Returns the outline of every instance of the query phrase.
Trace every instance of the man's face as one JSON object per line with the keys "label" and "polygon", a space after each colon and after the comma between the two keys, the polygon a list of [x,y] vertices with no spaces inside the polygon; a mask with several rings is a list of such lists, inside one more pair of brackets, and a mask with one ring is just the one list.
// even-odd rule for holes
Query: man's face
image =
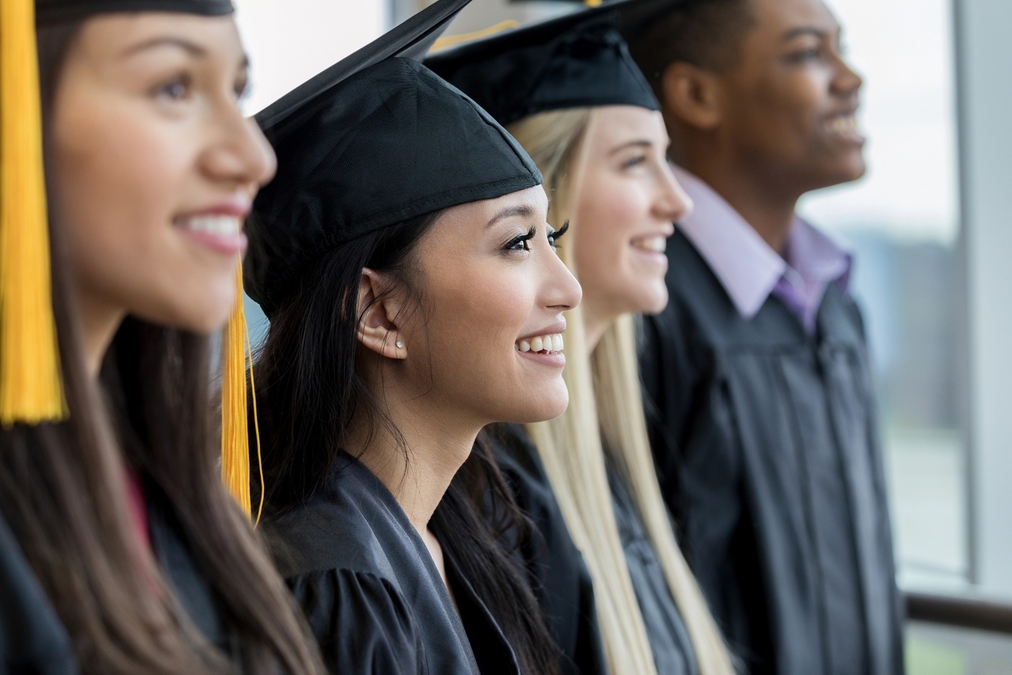
{"label": "man's face", "polygon": [[722,117],[719,131],[723,145],[735,153],[744,165],[773,178],[786,190],[803,192],[859,179],[866,170],[863,154],[864,138],[859,132],[855,118],[862,81],[841,56],[840,26],[821,0],[749,0],[756,23],[744,36],[740,49],[740,60],[732,69],[720,76]]}

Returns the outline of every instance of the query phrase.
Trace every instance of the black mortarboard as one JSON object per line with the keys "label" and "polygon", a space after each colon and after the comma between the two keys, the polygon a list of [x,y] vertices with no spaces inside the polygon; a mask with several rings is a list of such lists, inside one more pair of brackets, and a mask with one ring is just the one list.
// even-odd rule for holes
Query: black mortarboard
{"label": "black mortarboard", "polygon": [[257,115],[257,119],[278,155],[278,176],[258,196],[246,230],[251,242],[244,271],[247,290],[269,317],[297,287],[312,262],[331,249],[360,236],[409,219],[465,203],[493,198],[541,184],[542,178],[533,161],[500,125],[473,101],[417,62],[454,16],[470,0],[439,0],[379,39],[315,77]]}
{"label": "black mortarboard", "polygon": [[[687,0],[553,0],[560,4],[581,5],[589,7],[618,10],[620,17],[620,32],[628,42],[633,43],[652,27],[658,19],[682,5],[686,4]],[[512,3],[522,4],[531,0],[508,0]]]}
{"label": "black mortarboard", "polygon": [[232,0],[36,0],[36,23],[42,25],[83,19],[94,15],[118,12],[178,12],[211,16],[229,15],[233,12]]}
{"label": "black mortarboard", "polygon": [[634,62],[620,33],[621,25],[631,10],[659,4],[658,0],[633,1],[570,14],[503,33],[430,56],[424,61],[432,70],[472,97],[503,125],[537,113],[570,108],[609,105],[632,105],[659,111],[659,105],[648,83]]}

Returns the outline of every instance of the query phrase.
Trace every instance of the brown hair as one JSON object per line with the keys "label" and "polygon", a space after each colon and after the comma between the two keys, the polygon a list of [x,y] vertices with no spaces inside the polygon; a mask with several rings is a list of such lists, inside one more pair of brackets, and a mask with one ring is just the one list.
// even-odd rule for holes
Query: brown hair
{"label": "brown hair", "polygon": [[[323,670],[303,622],[247,522],[220,483],[210,418],[210,367],[208,338],[127,318],[105,358],[99,383],[90,378],[83,363],[81,334],[74,309],[58,206],[50,200],[54,308],[69,420],[63,423],[13,427],[0,432],[0,506],[48,597],[68,631],[82,672],[123,673],[196,673],[229,670],[229,663],[248,673],[315,673]],[[145,477],[153,494],[164,498],[192,552],[196,566],[211,586],[223,623],[230,627],[231,656],[221,653],[206,641],[187,617],[149,552],[138,541],[131,526],[124,476],[129,465]],[[40,28],[38,36],[44,118],[49,111],[68,49],[81,27],[77,24]]]}

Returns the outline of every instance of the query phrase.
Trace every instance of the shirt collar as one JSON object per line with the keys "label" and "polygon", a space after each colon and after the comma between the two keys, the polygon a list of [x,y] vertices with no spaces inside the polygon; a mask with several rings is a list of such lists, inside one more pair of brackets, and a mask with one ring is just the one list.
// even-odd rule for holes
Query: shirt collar
{"label": "shirt collar", "polygon": [[716,276],[743,318],[750,319],[755,316],[785,275],[826,284],[836,281],[846,290],[849,280],[852,257],[850,253],[824,233],[797,216],[788,236],[785,253],[791,265],[775,252],[733,207],[711,187],[690,172],[676,166],[674,170],[677,178],[694,203],[694,209],[690,215],[681,219],[677,225],[702,256]]}

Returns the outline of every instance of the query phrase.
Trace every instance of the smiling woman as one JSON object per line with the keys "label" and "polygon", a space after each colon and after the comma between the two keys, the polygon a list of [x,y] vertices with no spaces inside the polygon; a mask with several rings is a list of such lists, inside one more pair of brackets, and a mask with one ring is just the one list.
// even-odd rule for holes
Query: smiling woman
{"label": "smiling woman", "polygon": [[[245,243],[240,226],[260,185],[272,176],[275,158],[258,130],[242,116],[237,105],[248,73],[227,0],[36,0],[43,138],[42,142],[50,222],[10,221],[10,206],[24,196],[9,189],[13,147],[4,141],[4,243],[36,224],[52,240],[52,306],[40,310],[55,319],[65,415],[44,422],[17,416],[0,431],[0,513],[6,523],[0,577],[5,593],[0,612],[0,672],[202,673],[212,672],[317,673],[318,656],[249,525],[220,482],[216,446],[211,440],[208,334],[224,325],[234,305],[236,268]],[[34,38],[30,1],[4,0],[3,64],[11,63],[9,48],[35,43],[10,31],[15,15]],[[30,69],[36,54],[24,53],[17,76],[4,69],[2,124],[26,130],[40,121],[15,110],[10,90]],[[42,293],[32,286],[14,287],[8,266],[2,298],[5,340],[23,331],[23,317],[9,312],[14,294]],[[19,178],[29,174],[28,162],[12,169]],[[22,102],[40,98],[38,90],[22,92]],[[19,361],[33,347],[22,341]]]}
{"label": "smiling woman", "polygon": [[[674,233],[673,223],[693,207],[674,177],[666,157],[668,138],[657,102],[617,30],[625,9],[647,7],[648,1],[576,14],[482,40],[426,59],[434,70],[488,109],[512,133],[538,164],[553,200],[550,220],[557,224],[571,220],[572,232],[560,255],[584,287],[584,304],[568,313],[566,380],[572,398],[568,410],[555,420],[527,425],[527,436],[519,429],[503,430],[498,454],[521,502],[533,515],[548,546],[526,550],[542,603],[569,661],[570,672],[624,674],[730,675],[733,669],[719,632],[675,540],[654,473],[641,401],[632,313],[659,313],[667,303],[665,242]],[[596,602],[600,631],[587,610]],[[606,659],[595,654],[602,636]]]}
{"label": "smiling woman", "polygon": [[439,673],[443,675],[549,675],[559,672],[558,654],[522,572],[498,546],[496,527],[482,519],[479,504],[493,503],[513,516],[514,507],[493,461],[475,437],[490,422],[537,422],[563,413],[569,398],[554,337],[566,328],[562,313],[580,302],[581,288],[554,251],[558,233],[547,224],[548,203],[537,168],[515,141],[481,109],[417,62],[396,54],[420,52],[467,0],[440,0],[400,27],[293,91],[257,116],[279,156],[278,178],[257,198],[248,226],[251,245],[245,268],[247,288],[272,321],[255,370],[266,490],[266,526],[280,548],[279,565],[307,615],[332,673]]}

